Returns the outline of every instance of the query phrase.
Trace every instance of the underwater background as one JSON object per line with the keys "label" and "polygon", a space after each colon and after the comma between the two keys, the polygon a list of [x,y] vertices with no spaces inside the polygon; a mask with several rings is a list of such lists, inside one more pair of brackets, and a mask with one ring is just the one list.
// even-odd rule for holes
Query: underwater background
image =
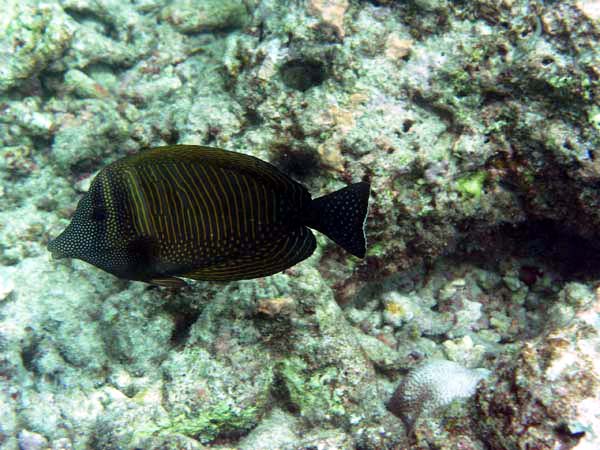
{"label": "underwater background", "polygon": [[[436,449],[440,450],[553,449],[600,449],[600,35],[600,0],[295,0],[137,0],[0,0],[0,449]],[[177,290],[121,280],[79,260],[52,260],[45,246],[67,226],[78,202],[97,172],[108,163],[151,147],[173,144],[199,144],[235,150],[272,163],[318,196],[364,180],[371,183],[366,259],[354,258],[317,232],[317,250],[309,259],[272,277],[226,283],[196,282]]]}

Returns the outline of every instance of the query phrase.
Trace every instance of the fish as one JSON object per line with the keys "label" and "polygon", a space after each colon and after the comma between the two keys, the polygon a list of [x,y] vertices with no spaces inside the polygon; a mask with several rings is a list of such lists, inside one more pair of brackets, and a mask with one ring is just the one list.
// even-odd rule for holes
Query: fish
{"label": "fish", "polygon": [[177,288],[188,284],[181,278],[223,282],[269,276],[291,267],[309,257],[316,249],[316,239],[311,229],[321,232],[354,256],[364,259],[366,252],[365,230],[371,186],[366,182],[355,183],[313,200],[306,188],[271,164],[249,155],[213,147],[189,145],[171,145],[150,149],[116,160],[100,170],[80,200],[69,224],[47,247],[54,258],[73,258],[82,260],[122,279],[146,282],[154,285]]}

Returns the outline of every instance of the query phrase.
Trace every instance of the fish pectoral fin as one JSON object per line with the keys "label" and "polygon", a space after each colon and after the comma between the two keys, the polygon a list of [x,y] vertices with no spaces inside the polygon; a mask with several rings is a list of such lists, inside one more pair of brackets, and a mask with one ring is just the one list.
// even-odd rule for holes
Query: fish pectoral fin
{"label": "fish pectoral fin", "polygon": [[187,284],[184,280],[174,277],[159,277],[148,280],[148,283],[159,286],[173,288],[181,288],[187,286]]}

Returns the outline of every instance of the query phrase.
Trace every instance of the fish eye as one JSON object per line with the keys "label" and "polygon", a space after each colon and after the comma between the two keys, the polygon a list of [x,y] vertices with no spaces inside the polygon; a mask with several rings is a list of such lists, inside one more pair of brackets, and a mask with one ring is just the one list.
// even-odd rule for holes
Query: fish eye
{"label": "fish eye", "polygon": [[106,218],[106,209],[100,206],[98,206],[93,209],[92,215],[91,217],[93,221],[100,222],[105,220]]}

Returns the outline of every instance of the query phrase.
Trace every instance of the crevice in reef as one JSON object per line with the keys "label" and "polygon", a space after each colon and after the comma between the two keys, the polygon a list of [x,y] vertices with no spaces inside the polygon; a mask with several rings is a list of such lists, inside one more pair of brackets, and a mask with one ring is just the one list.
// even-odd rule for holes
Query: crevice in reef
{"label": "crevice in reef", "polygon": [[195,323],[199,316],[199,312],[195,311],[177,311],[173,313],[173,318],[175,325],[171,337],[171,344],[175,347],[183,346],[189,337],[191,327]]}
{"label": "crevice in reef", "polygon": [[283,409],[291,414],[296,415],[300,414],[300,408],[292,401],[290,393],[282,376],[280,372],[276,371],[271,390],[271,395],[274,401],[274,403],[278,405]]}
{"label": "crevice in reef", "polygon": [[[495,265],[502,257],[529,258],[541,261],[567,281],[582,281],[600,278],[600,240],[584,238],[564,226],[553,221],[544,219],[540,220],[533,219],[517,224],[504,224],[494,228],[483,231],[462,240],[458,247],[456,257],[461,258],[466,258],[484,266]],[[475,251],[472,244],[475,240],[479,244]],[[528,274],[522,274],[526,279]]]}

